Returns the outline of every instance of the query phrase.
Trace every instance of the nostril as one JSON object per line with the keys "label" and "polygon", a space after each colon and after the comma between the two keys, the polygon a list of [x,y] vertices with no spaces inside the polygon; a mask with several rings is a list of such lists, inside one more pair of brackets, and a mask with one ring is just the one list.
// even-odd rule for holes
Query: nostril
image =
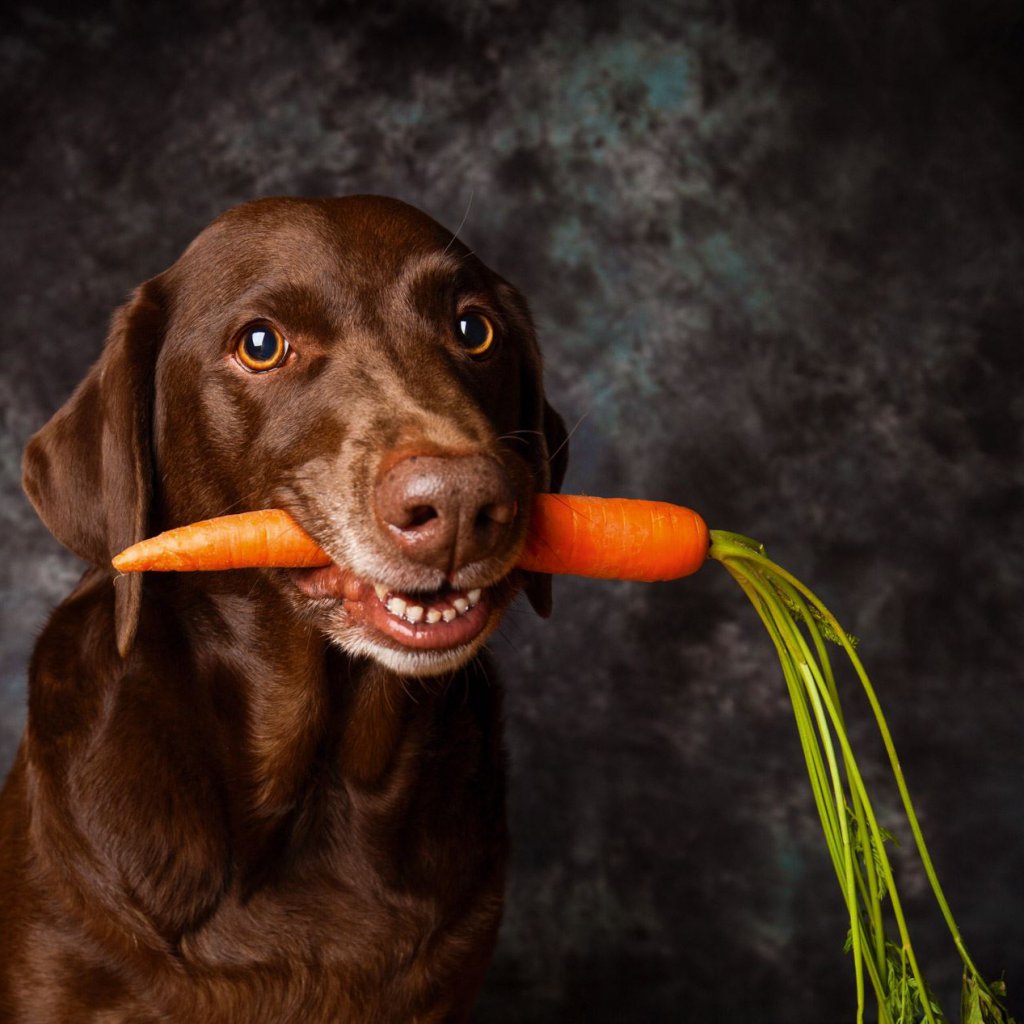
{"label": "nostril", "polygon": [[475,522],[477,527],[487,527],[493,524],[504,526],[512,522],[516,512],[516,503],[496,502],[483,506],[477,514]]}
{"label": "nostril", "polygon": [[436,508],[430,505],[423,504],[415,506],[408,510],[405,523],[403,528],[408,529],[414,529],[422,526],[439,517],[439,514]]}

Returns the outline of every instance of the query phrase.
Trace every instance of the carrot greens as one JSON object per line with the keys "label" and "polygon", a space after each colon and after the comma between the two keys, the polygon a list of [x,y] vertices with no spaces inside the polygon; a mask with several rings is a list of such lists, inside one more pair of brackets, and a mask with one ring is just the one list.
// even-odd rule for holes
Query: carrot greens
{"label": "carrot greens", "polygon": [[852,665],[872,711],[887,754],[920,861],[963,964],[961,1024],[1014,1024],[1003,1003],[1005,988],[1001,982],[986,983],[970,959],[934,869],[877,695],[855,650],[857,640],[845,633],[836,619],[809,589],[767,557],[762,545],[741,535],[712,529],[709,557],[722,563],[739,584],[756,609],[775,645],[791,700],[814,799],[850,922],[846,945],[854,961],[858,1024],[864,1020],[868,988],[875,994],[878,1021],[887,1024],[942,1024],[947,1020],[924,979],[912,945],[886,846],[894,836],[880,825],[849,742],[826,640],[840,647]]}

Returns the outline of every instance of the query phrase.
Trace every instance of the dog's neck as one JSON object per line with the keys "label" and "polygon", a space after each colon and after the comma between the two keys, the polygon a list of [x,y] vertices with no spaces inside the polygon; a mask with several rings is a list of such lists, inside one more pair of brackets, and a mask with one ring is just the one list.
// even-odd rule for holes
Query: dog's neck
{"label": "dog's neck", "polygon": [[[247,821],[234,823],[256,846],[319,798],[363,805],[359,795],[391,793],[386,804],[399,814],[403,803],[397,791],[415,785],[423,746],[438,728],[453,686],[469,685],[461,671],[446,679],[407,680],[366,659],[354,659],[333,647],[318,630],[296,620],[286,598],[264,577],[253,573],[211,574],[199,590],[195,580],[164,579],[160,587],[190,638],[189,649],[210,652],[195,669],[214,707],[220,731],[219,755],[225,776],[242,790],[240,805],[248,808]],[[310,779],[331,778],[339,791],[330,795],[310,793]]]}

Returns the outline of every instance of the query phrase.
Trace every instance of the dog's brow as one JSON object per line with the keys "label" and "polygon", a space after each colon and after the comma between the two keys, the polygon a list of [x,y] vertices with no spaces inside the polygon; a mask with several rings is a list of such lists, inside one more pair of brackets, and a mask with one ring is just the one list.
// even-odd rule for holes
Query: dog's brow
{"label": "dog's brow", "polygon": [[431,251],[419,255],[409,260],[406,264],[401,275],[400,283],[408,288],[412,288],[424,278],[444,279],[454,281],[463,270],[463,262],[457,254],[435,251]]}
{"label": "dog's brow", "polygon": [[336,325],[340,311],[338,302],[344,302],[344,296],[333,294],[338,289],[331,289],[327,281],[316,283],[282,282],[270,284],[261,281],[240,295],[240,303],[269,318],[285,321],[291,327],[312,331],[329,329]]}

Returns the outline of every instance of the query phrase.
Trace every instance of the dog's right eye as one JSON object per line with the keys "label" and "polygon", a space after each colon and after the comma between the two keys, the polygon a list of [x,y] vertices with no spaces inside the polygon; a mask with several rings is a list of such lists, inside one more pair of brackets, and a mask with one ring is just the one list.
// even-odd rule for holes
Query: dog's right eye
{"label": "dog's right eye", "polygon": [[239,339],[235,352],[238,362],[246,369],[252,372],[261,372],[273,369],[281,365],[287,356],[289,349],[288,342],[276,328],[267,324],[255,324],[246,328]]}
{"label": "dog's right eye", "polygon": [[478,358],[488,353],[494,341],[494,329],[490,320],[482,314],[467,311],[456,319],[457,338],[464,351],[471,356]]}

